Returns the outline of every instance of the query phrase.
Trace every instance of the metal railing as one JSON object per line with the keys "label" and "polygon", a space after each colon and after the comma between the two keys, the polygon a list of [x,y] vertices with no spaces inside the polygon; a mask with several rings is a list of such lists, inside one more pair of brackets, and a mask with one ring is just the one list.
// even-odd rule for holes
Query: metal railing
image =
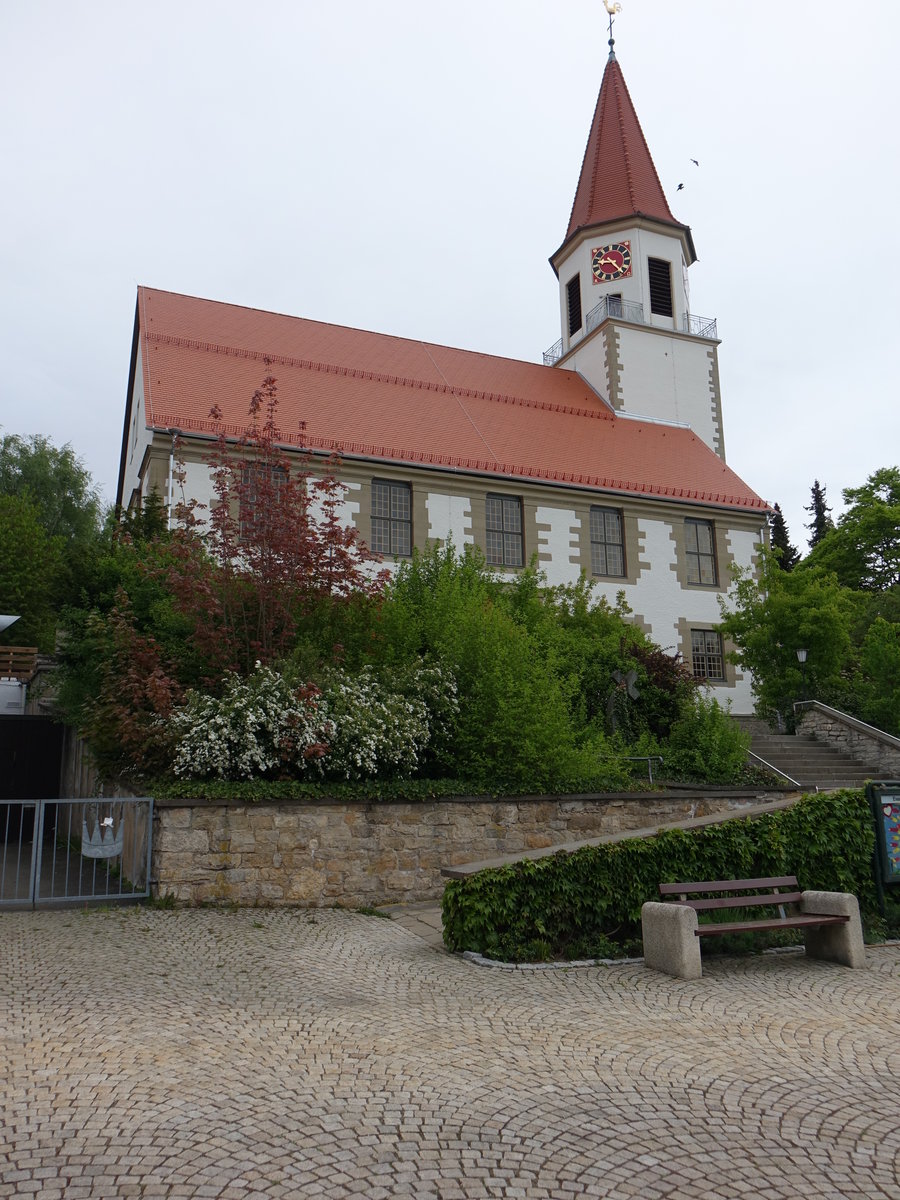
{"label": "metal railing", "polygon": [[553,366],[562,357],[563,344],[563,340],[561,337],[557,342],[552,345],[549,349],[543,352],[543,365],[548,366]]}
{"label": "metal railing", "polygon": [[[602,299],[587,315],[585,321],[585,335],[590,334],[610,317],[642,325],[647,325],[643,304],[624,300],[619,297],[609,296]],[[682,323],[682,331],[691,335],[711,340],[717,340],[717,319],[698,316],[690,313],[684,313]],[[563,339],[561,338],[543,353],[543,365],[554,366],[563,355]]]}
{"label": "metal railing", "polygon": [[647,755],[643,756],[614,756],[604,761],[635,763],[638,762],[646,763],[648,771],[648,779],[650,784],[654,783],[652,771],[654,762],[662,765],[664,761],[664,757],[657,755]]}
{"label": "metal railing", "polygon": [[717,318],[706,318],[685,312],[683,319],[683,331],[692,335],[712,340],[717,340]]}
{"label": "metal railing", "polygon": [[10,801],[0,802],[0,907],[32,907],[91,901],[114,902],[149,897],[153,798],[121,798],[65,799]]}
{"label": "metal railing", "polygon": [[603,298],[593,309],[588,312],[586,320],[586,333],[590,333],[609,318],[617,318],[639,324],[645,324],[644,309],[642,304],[623,300],[619,297],[612,296]]}
{"label": "metal railing", "polygon": [[786,773],[748,749],[748,757],[752,759],[766,770],[775,774],[786,780],[791,785],[799,789],[802,785]]}

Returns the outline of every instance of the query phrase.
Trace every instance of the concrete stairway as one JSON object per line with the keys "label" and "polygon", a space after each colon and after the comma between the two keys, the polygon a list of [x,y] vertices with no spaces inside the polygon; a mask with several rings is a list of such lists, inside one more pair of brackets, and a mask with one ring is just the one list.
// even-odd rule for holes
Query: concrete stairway
{"label": "concrete stairway", "polygon": [[738,724],[751,735],[751,752],[796,781],[803,790],[828,791],[846,787],[861,788],[868,779],[879,778],[878,768],[860,762],[809,735],[786,735],[773,732],[766,723],[754,717],[734,717]]}

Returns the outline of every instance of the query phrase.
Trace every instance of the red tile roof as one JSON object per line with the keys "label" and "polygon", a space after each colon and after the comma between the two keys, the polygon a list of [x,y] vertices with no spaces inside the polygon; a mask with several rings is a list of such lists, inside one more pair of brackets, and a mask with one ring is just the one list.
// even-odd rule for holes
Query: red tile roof
{"label": "red tile roof", "polygon": [[617,417],[576,372],[143,288],[138,289],[138,315],[147,422],[152,428],[211,433],[218,428],[208,414],[218,404],[226,432],[238,436],[246,428],[249,399],[262,380],[267,358],[278,384],[280,426],[284,443],[399,463],[421,464],[628,493],[675,497],[745,509],[762,509],[766,505],[698,438],[688,429]]}
{"label": "red tile roof", "polygon": [[637,214],[684,228],[674,218],[669,208],[618,62],[611,52],[603,77],[566,235],[566,240],[579,229]]}

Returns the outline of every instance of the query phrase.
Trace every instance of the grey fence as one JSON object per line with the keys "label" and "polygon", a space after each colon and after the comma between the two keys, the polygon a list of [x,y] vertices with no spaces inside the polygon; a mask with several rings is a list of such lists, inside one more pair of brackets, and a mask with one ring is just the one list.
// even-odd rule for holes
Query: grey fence
{"label": "grey fence", "polygon": [[144,797],[0,801],[0,907],[36,907],[79,903],[135,900],[149,896],[153,805],[152,798]]}

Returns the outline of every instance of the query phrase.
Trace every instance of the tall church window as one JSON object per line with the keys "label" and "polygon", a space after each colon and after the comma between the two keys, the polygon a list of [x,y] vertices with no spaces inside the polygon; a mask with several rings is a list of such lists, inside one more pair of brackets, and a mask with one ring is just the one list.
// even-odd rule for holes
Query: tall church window
{"label": "tall church window", "polygon": [[717,586],[718,582],[715,549],[714,525],[711,521],[687,519],[685,523],[685,535],[687,578],[689,584]]}
{"label": "tall church window", "polygon": [[410,556],[412,543],[411,530],[411,486],[407,483],[379,480],[372,480],[372,525],[371,548],[377,553],[395,556]]}
{"label": "tall church window", "polygon": [[568,331],[570,337],[582,328],[582,309],[580,285],[580,277],[576,274],[566,284],[568,320]]}
{"label": "tall church window", "polygon": [[591,507],[590,513],[591,567],[593,575],[625,577],[625,564],[622,514],[620,510],[609,508]]}
{"label": "tall church window", "polygon": [[522,508],[521,500],[517,498],[489,494],[486,498],[486,559],[488,564],[515,567],[521,567],[523,563]]}
{"label": "tall church window", "polygon": [[651,313],[659,315],[673,317],[673,308],[671,278],[671,265],[668,261],[655,258],[648,258],[648,263]]}
{"label": "tall church window", "polygon": [[712,680],[725,681],[723,644],[721,635],[715,631],[692,629],[691,637],[692,673],[697,677]]}
{"label": "tall church window", "polygon": [[239,538],[243,543],[264,535],[271,529],[275,509],[278,505],[282,490],[288,478],[287,468],[280,465],[252,464],[242,468],[242,484],[239,494]]}

